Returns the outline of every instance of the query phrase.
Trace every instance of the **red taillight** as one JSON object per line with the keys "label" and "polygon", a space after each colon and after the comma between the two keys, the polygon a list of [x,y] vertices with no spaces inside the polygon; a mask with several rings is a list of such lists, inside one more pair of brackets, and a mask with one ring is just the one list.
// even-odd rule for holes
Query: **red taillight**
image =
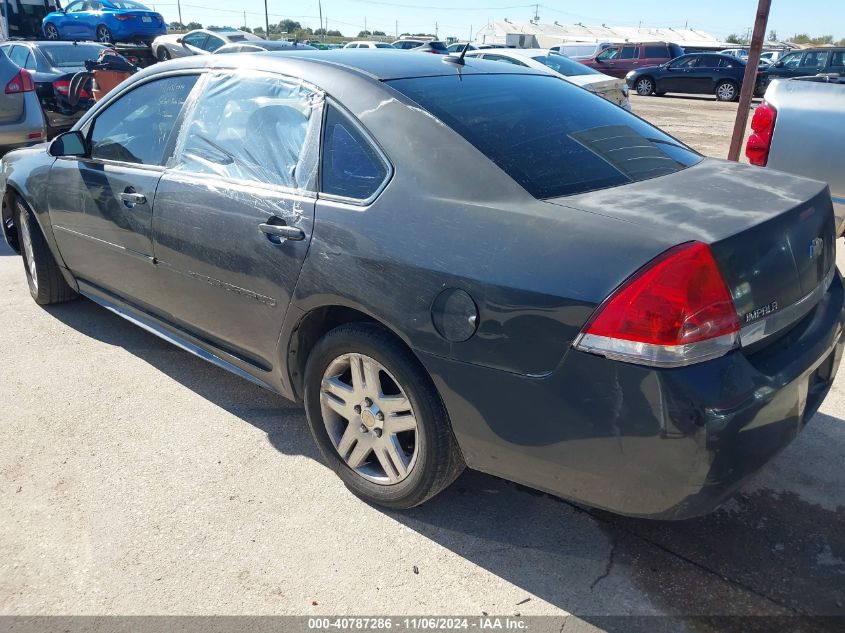
{"label": "red taillight", "polygon": [[20,93],[34,91],[35,87],[31,74],[26,69],[21,69],[7,84],[5,87],[5,93],[8,94]]}
{"label": "red taillight", "polygon": [[708,245],[697,242],[690,242],[673,248],[654,259],[617,289],[596,311],[585,327],[576,344],[579,349],[627,361],[660,366],[684,365],[720,356],[736,346],[740,325],[730,293]]}
{"label": "red taillight", "polygon": [[136,16],[132,14],[115,14],[114,17],[119,21],[125,21],[130,20],[135,18]]}
{"label": "red taillight", "polygon": [[[70,90],[70,81],[68,80],[61,79],[53,82],[53,84],[55,91],[65,97],[69,96]],[[83,99],[89,99],[90,95],[87,91],[83,89],[80,93],[80,97]]]}
{"label": "red taillight", "polygon": [[746,144],[746,155],[752,165],[766,166],[768,159],[777,113],[776,109],[764,100],[757,108],[753,116],[751,126],[753,131]]}

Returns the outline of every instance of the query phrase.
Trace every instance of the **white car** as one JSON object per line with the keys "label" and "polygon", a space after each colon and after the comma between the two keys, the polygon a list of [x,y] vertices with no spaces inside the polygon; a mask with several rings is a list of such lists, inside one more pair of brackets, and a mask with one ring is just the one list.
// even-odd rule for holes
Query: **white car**
{"label": "white car", "polygon": [[562,55],[550,52],[544,49],[525,49],[496,48],[467,52],[466,57],[479,58],[518,65],[545,71],[584,88],[629,111],[631,107],[628,96],[629,90],[625,81],[599,72]]}
{"label": "white car", "polygon": [[174,58],[210,54],[225,45],[235,43],[259,40],[263,39],[250,33],[231,28],[222,28],[220,29],[197,29],[184,34],[170,34],[157,37],[151,44],[152,54],[160,61],[164,61]]}
{"label": "white car", "polygon": [[353,41],[348,43],[343,47],[344,49],[357,48],[384,49],[384,48],[389,49],[394,48],[389,44],[384,42],[370,41]]}

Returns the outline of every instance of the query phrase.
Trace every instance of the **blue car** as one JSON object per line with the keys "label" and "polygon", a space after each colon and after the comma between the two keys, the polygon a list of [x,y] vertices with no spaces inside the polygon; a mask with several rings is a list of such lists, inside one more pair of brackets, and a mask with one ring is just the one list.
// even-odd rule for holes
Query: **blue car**
{"label": "blue car", "polygon": [[160,14],[133,0],[76,0],[65,8],[50,13],[44,18],[42,27],[45,37],[49,40],[94,40],[105,43],[114,42],[150,42],[167,31],[166,23]]}

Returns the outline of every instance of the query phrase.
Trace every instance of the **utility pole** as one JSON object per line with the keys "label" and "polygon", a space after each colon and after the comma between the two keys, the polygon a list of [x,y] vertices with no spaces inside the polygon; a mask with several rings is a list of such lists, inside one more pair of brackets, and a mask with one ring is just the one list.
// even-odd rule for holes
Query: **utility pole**
{"label": "utility pole", "polygon": [[243,16],[243,26],[247,26],[246,16],[246,12],[244,9]]}
{"label": "utility pole", "polygon": [[759,0],[755,23],[751,40],[749,54],[746,64],[736,118],[728,156],[728,160],[738,161],[741,147],[744,137],[750,108],[757,77],[757,73],[771,5],[771,0]]}
{"label": "utility pole", "polygon": [[265,12],[265,25],[266,29],[265,34],[266,39],[269,40],[270,38],[269,17],[267,1],[268,0],[264,0]]}
{"label": "utility pole", "polygon": [[318,0],[319,15],[321,34],[321,41],[325,41],[326,30],[323,27],[323,22],[321,4],[321,0]]}
{"label": "utility pole", "polygon": [[471,23],[470,28],[469,37],[468,42],[471,42],[473,39],[473,27]]}
{"label": "utility pole", "polygon": [[439,26],[438,22],[435,22],[435,39],[439,39]]}
{"label": "utility pole", "polygon": [[398,34],[398,20],[396,20],[395,23],[395,39],[397,39],[397,41],[399,37]]}
{"label": "utility pole", "polygon": [[177,0],[177,7],[180,25],[183,25],[181,11],[181,5],[180,0]]}
{"label": "utility pole", "polygon": [[367,25],[367,19],[365,15],[364,18],[364,30],[365,36],[368,32]]}

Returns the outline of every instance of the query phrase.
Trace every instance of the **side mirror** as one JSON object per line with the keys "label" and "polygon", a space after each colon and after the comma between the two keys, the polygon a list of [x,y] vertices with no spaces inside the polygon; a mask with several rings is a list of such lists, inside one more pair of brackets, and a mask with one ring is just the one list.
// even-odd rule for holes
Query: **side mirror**
{"label": "side mirror", "polygon": [[76,130],[72,130],[59,135],[49,145],[48,152],[51,156],[58,157],[84,157],[88,155],[88,149],[86,140],[82,132]]}
{"label": "side mirror", "polygon": [[183,39],[184,38],[180,37],[176,39],[176,43],[181,44],[183,44]]}

